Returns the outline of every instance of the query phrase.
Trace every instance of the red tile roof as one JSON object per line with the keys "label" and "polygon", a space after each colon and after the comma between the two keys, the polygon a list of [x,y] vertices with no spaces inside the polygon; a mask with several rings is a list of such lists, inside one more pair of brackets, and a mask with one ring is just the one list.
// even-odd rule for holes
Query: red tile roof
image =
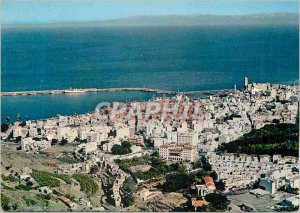
{"label": "red tile roof", "polygon": [[215,187],[215,184],[213,179],[211,178],[213,177],[207,176],[206,176],[202,179],[204,179],[205,184],[207,187],[212,186],[210,187]]}
{"label": "red tile roof", "polygon": [[73,204],[74,206],[74,203],[64,196],[60,196],[59,198],[62,202],[66,203],[70,208]]}

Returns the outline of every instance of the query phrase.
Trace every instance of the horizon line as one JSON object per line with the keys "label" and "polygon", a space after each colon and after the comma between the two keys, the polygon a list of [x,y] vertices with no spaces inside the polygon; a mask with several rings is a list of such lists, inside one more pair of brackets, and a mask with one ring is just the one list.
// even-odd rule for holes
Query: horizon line
{"label": "horizon line", "polygon": [[35,25],[44,25],[65,24],[77,24],[93,22],[102,22],[115,21],[133,18],[146,17],[167,17],[176,16],[181,17],[202,16],[244,16],[265,15],[278,15],[282,14],[291,15],[298,15],[299,17],[299,12],[265,12],[261,13],[255,13],[235,14],[223,14],[205,13],[185,14],[176,14],[156,15],[136,15],[117,18],[107,19],[96,19],[92,20],[72,21],[66,20],[39,22],[21,22],[23,21],[5,23],[3,22],[2,21],[1,26],[5,26],[22,25],[26,26]]}

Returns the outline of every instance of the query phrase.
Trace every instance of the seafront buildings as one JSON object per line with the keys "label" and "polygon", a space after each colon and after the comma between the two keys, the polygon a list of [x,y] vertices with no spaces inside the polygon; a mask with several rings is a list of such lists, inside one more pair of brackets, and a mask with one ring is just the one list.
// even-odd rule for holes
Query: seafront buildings
{"label": "seafront buildings", "polygon": [[[123,208],[123,201],[126,197],[122,188],[126,179],[132,176],[132,171],[120,167],[117,162],[119,160],[140,158],[157,153],[159,157],[168,163],[180,162],[185,165],[188,171],[192,171],[191,165],[204,157],[217,175],[216,181],[223,181],[225,185],[225,192],[233,191],[250,187],[257,182],[260,189],[275,195],[281,187],[288,186],[294,189],[299,188],[299,180],[298,157],[274,155],[251,155],[232,153],[220,153],[218,147],[236,140],[255,129],[259,129],[269,124],[296,124],[298,117],[299,103],[298,99],[299,88],[295,86],[270,84],[266,83],[249,83],[246,77],[244,89],[202,99],[191,99],[183,95],[172,98],[157,98],[148,102],[154,102],[156,106],[162,106],[167,102],[170,109],[178,103],[178,113],[175,117],[171,110],[165,114],[160,110],[154,111],[146,120],[147,108],[147,102],[135,102],[127,103],[127,109],[110,120],[101,120],[97,114],[92,113],[70,116],[60,116],[43,120],[32,120],[25,123],[16,122],[10,125],[7,131],[1,134],[2,140],[8,143],[12,141],[20,141],[20,152],[38,153],[58,144],[68,144],[76,147],[70,158],[79,161],[58,167],[55,172],[59,174],[75,174],[79,173],[90,174],[96,166],[106,173],[107,177],[103,175],[96,180],[111,186],[113,206],[119,209]],[[195,186],[202,197],[201,201],[191,198],[194,207],[208,205],[204,198],[206,194],[212,193],[216,190],[214,181],[209,176],[204,178],[204,184]],[[165,196],[163,191],[156,188],[153,184],[137,179],[137,184],[144,184],[142,189],[137,193],[143,201],[148,201],[158,196]],[[201,106],[201,113],[197,119],[193,119],[194,112],[187,111],[187,117],[177,116],[186,113],[182,104],[188,102],[193,106]],[[75,203],[61,195],[60,200],[73,209],[81,205],[85,205],[83,201]],[[133,106],[139,106],[141,116],[127,116]],[[118,153],[126,143],[131,144],[130,152]],[[144,165],[142,170],[148,171],[151,166]],[[25,173],[30,179],[32,172]],[[67,155],[64,153],[57,153],[61,155]],[[108,177],[114,177],[111,181]]]}

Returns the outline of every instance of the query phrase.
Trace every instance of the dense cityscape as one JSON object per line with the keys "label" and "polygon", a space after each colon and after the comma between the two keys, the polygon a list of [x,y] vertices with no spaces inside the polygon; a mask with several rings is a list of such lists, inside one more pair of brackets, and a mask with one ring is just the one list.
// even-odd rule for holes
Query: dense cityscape
{"label": "dense cityscape", "polygon": [[[180,93],[173,97],[154,98],[148,101],[128,102],[123,110],[107,104],[91,113],[67,116],[60,115],[47,119],[10,122],[2,123],[1,128],[2,149],[1,198],[2,209],[9,211],[168,211],[297,211],[299,204],[299,138],[299,99],[299,86],[264,83],[252,83],[245,76],[243,88],[231,90],[204,98],[192,98]],[[152,109],[153,106],[161,109]]]}

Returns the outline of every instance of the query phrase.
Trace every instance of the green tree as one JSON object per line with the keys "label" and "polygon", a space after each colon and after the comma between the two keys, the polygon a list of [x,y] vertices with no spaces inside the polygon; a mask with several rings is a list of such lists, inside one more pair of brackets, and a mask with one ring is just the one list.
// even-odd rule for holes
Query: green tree
{"label": "green tree", "polygon": [[182,165],[179,165],[178,170],[179,173],[182,174],[187,174],[188,172],[186,166]]}
{"label": "green tree", "polygon": [[17,202],[16,204],[15,202],[12,206],[12,208],[14,211],[17,210],[18,206]]}
{"label": "green tree", "polygon": [[208,193],[205,197],[205,200],[210,203],[213,207],[219,210],[225,211],[226,209],[227,211],[228,206],[230,203],[230,202],[225,195],[221,194],[213,193],[209,194]]}
{"label": "green tree", "polygon": [[69,141],[63,138],[60,143],[60,145],[66,145],[68,142]]}
{"label": "green tree", "polygon": [[131,147],[132,147],[131,143],[128,142],[128,141],[124,141],[120,144],[122,145],[115,144],[115,146],[114,144],[111,150],[112,154],[115,155],[121,155],[128,154],[132,152]]}
{"label": "green tree", "polygon": [[134,202],[134,198],[132,194],[125,194],[122,199],[123,206],[126,207],[127,207],[133,204]]}
{"label": "green tree", "polygon": [[11,208],[9,204],[10,202],[8,197],[1,193],[1,206],[4,211],[9,211]]}
{"label": "green tree", "polygon": [[5,132],[9,129],[9,125],[6,123],[2,123],[1,126],[1,132]]}

